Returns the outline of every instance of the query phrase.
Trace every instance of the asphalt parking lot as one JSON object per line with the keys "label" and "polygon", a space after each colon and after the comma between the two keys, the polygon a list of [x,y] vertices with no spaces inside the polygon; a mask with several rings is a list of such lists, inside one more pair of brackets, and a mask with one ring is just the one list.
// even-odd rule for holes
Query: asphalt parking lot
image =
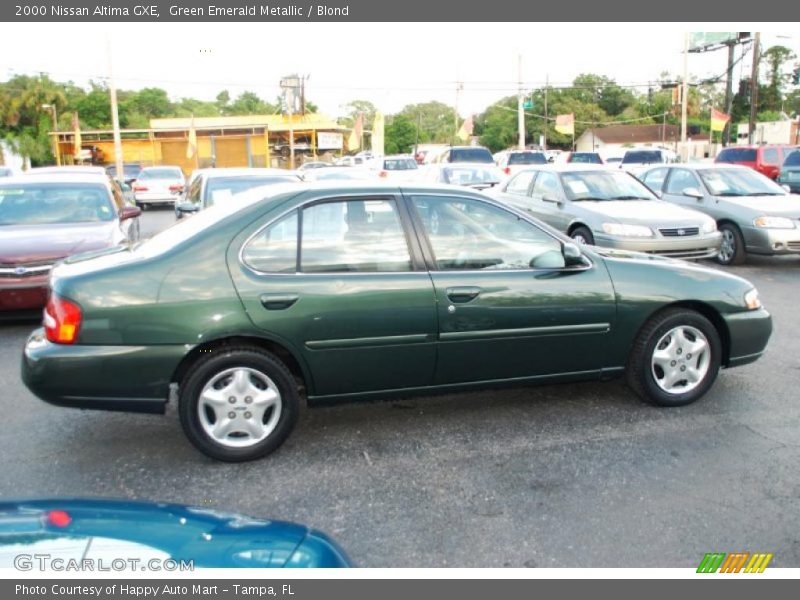
{"label": "asphalt parking lot", "polygon": [[[755,283],[774,318],[775,331],[766,356],[754,364],[721,373],[714,390],[696,404],[679,409],[659,409],[644,405],[620,382],[573,384],[347,405],[304,411],[294,433],[279,451],[262,460],[239,465],[214,462],[197,452],[183,436],[173,405],[166,417],[60,409],[37,400],[23,386],[18,375],[21,346],[35,322],[0,323],[0,410],[4,420],[0,443],[2,496],[100,496],[180,502],[305,523],[333,535],[361,566],[400,567],[617,567],[696,566],[705,552],[774,552],[773,566],[800,567],[800,412],[797,387],[800,382],[799,290],[800,258],[762,259],[731,270]],[[141,228],[146,235],[173,222],[171,210],[146,212]]]}

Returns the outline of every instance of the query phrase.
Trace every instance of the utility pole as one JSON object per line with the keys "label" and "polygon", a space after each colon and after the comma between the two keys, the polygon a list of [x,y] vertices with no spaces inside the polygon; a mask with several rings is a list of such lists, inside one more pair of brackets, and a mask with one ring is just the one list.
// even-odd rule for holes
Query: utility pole
{"label": "utility pole", "polygon": [[518,54],[518,146],[519,150],[525,150],[525,124],[524,120],[523,97],[522,72],[522,58],[521,54]]}
{"label": "utility pole", "polygon": [[760,32],[756,32],[754,38],[751,77],[751,100],[748,134],[749,136],[749,144],[753,144],[755,139],[755,132],[758,101],[758,83],[760,55]]}
{"label": "utility pole", "polygon": [[453,144],[455,144],[455,140],[458,134],[459,126],[459,112],[458,114],[459,98],[460,92],[463,88],[463,82],[458,81],[456,84],[455,109],[454,112],[454,125]]}
{"label": "utility pole", "polygon": [[689,44],[689,33],[686,32],[684,38],[684,57],[681,108],[681,142],[682,146],[681,155],[684,162],[688,162],[687,129],[688,95],[688,66]]}
{"label": "utility pole", "polygon": [[544,123],[543,146],[542,150],[545,151],[547,150],[547,130],[549,121],[548,114],[548,97],[549,77],[549,73],[546,76],[546,82],[544,92],[544,117],[545,115]]}
{"label": "utility pole", "polygon": [[109,88],[111,108],[115,161],[116,175],[118,179],[124,178],[123,163],[123,156],[121,140],[117,98],[113,66],[112,42],[110,36],[107,36],[108,59],[109,77]]}
{"label": "utility pole", "polygon": [[[733,95],[732,91],[733,79],[734,57],[737,41],[730,41],[726,43],[728,50],[728,58],[726,78],[725,107],[725,113],[731,116]],[[721,136],[722,145],[726,146],[730,143],[731,125],[731,120],[729,119],[725,126]]]}

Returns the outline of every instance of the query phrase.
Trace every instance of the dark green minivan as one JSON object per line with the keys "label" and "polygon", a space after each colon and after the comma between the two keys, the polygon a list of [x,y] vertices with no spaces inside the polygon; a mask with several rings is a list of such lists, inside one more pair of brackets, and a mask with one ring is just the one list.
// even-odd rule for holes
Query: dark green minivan
{"label": "dark green minivan", "polygon": [[443,186],[398,187],[380,183],[336,183],[251,190],[238,202],[215,206],[135,246],[69,258],[54,269],[43,328],[32,333],[23,352],[22,375],[27,386],[42,399],[60,406],[161,413],[170,397],[177,398],[181,422],[189,439],[202,451],[219,460],[240,461],[264,456],[283,443],[296,422],[301,396],[315,402],[429,393],[484,387],[607,378],[626,373],[630,385],[646,402],[673,407],[695,401],[712,386],[719,369],[755,361],[763,352],[771,332],[771,316],[761,307],[755,288],[744,279],[692,264],[643,254],[577,246],[555,230],[475,191]]}

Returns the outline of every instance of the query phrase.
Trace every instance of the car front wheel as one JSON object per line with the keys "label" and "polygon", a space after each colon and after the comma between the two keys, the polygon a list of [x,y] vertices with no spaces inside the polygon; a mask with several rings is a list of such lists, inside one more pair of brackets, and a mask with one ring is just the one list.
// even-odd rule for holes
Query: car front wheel
{"label": "car front wheel", "polygon": [[295,425],[299,410],[299,397],[294,379],[284,364],[276,356],[256,348],[242,347],[223,347],[203,356],[188,372],[180,389],[179,412],[182,426],[188,438],[200,451],[215,459],[231,462],[239,462],[261,458],[278,448],[286,439]]}
{"label": "car front wheel", "polygon": [[745,262],[746,258],[746,253],[743,238],[741,232],[735,225],[728,223],[724,223],[719,226],[719,230],[722,235],[721,247],[717,256],[717,262],[725,266],[735,265],[739,265]]}
{"label": "car front wheel", "polygon": [[645,401],[660,406],[682,406],[696,401],[710,389],[716,379],[721,363],[722,346],[718,332],[712,323],[702,315],[694,311],[685,309],[668,309],[656,315],[648,321],[639,334],[632,350],[627,367],[627,378],[629,386]]}
{"label": "car front wheel", "polygon": [[577,228],[571,232],[570,237],[574,240],[579,244],[584,245],[594,245],[594,238],[592,232],[587,228],[582,226]]}

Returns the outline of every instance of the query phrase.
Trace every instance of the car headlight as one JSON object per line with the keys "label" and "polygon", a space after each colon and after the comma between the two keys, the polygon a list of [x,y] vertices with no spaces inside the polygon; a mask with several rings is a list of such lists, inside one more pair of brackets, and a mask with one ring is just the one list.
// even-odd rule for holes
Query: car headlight
{"label": "car headlight", "polygon": [[753,220],[754,226],[760,228],[792,229],[796,227],[790,218],[782,217],[762,216]]}
{"label": "car headlight", "polygon": [[744,295],[744,302],[748,309],[753,310],[760,308],[762,306],[759,298],[757,289],[753,288]]}
{"label": "car headlight", "polygon": [[703,222],[702,227],[702,232],[707,234],[713,232],[717,230],[716,222],[712,219]]}
{"label": "car headlight", "polygon": [[603,223],[602,228],[604,232],[612,235],[626,237],[653,237],[653,231],[648,227],[639,225],[635,225],[615,223]]}

